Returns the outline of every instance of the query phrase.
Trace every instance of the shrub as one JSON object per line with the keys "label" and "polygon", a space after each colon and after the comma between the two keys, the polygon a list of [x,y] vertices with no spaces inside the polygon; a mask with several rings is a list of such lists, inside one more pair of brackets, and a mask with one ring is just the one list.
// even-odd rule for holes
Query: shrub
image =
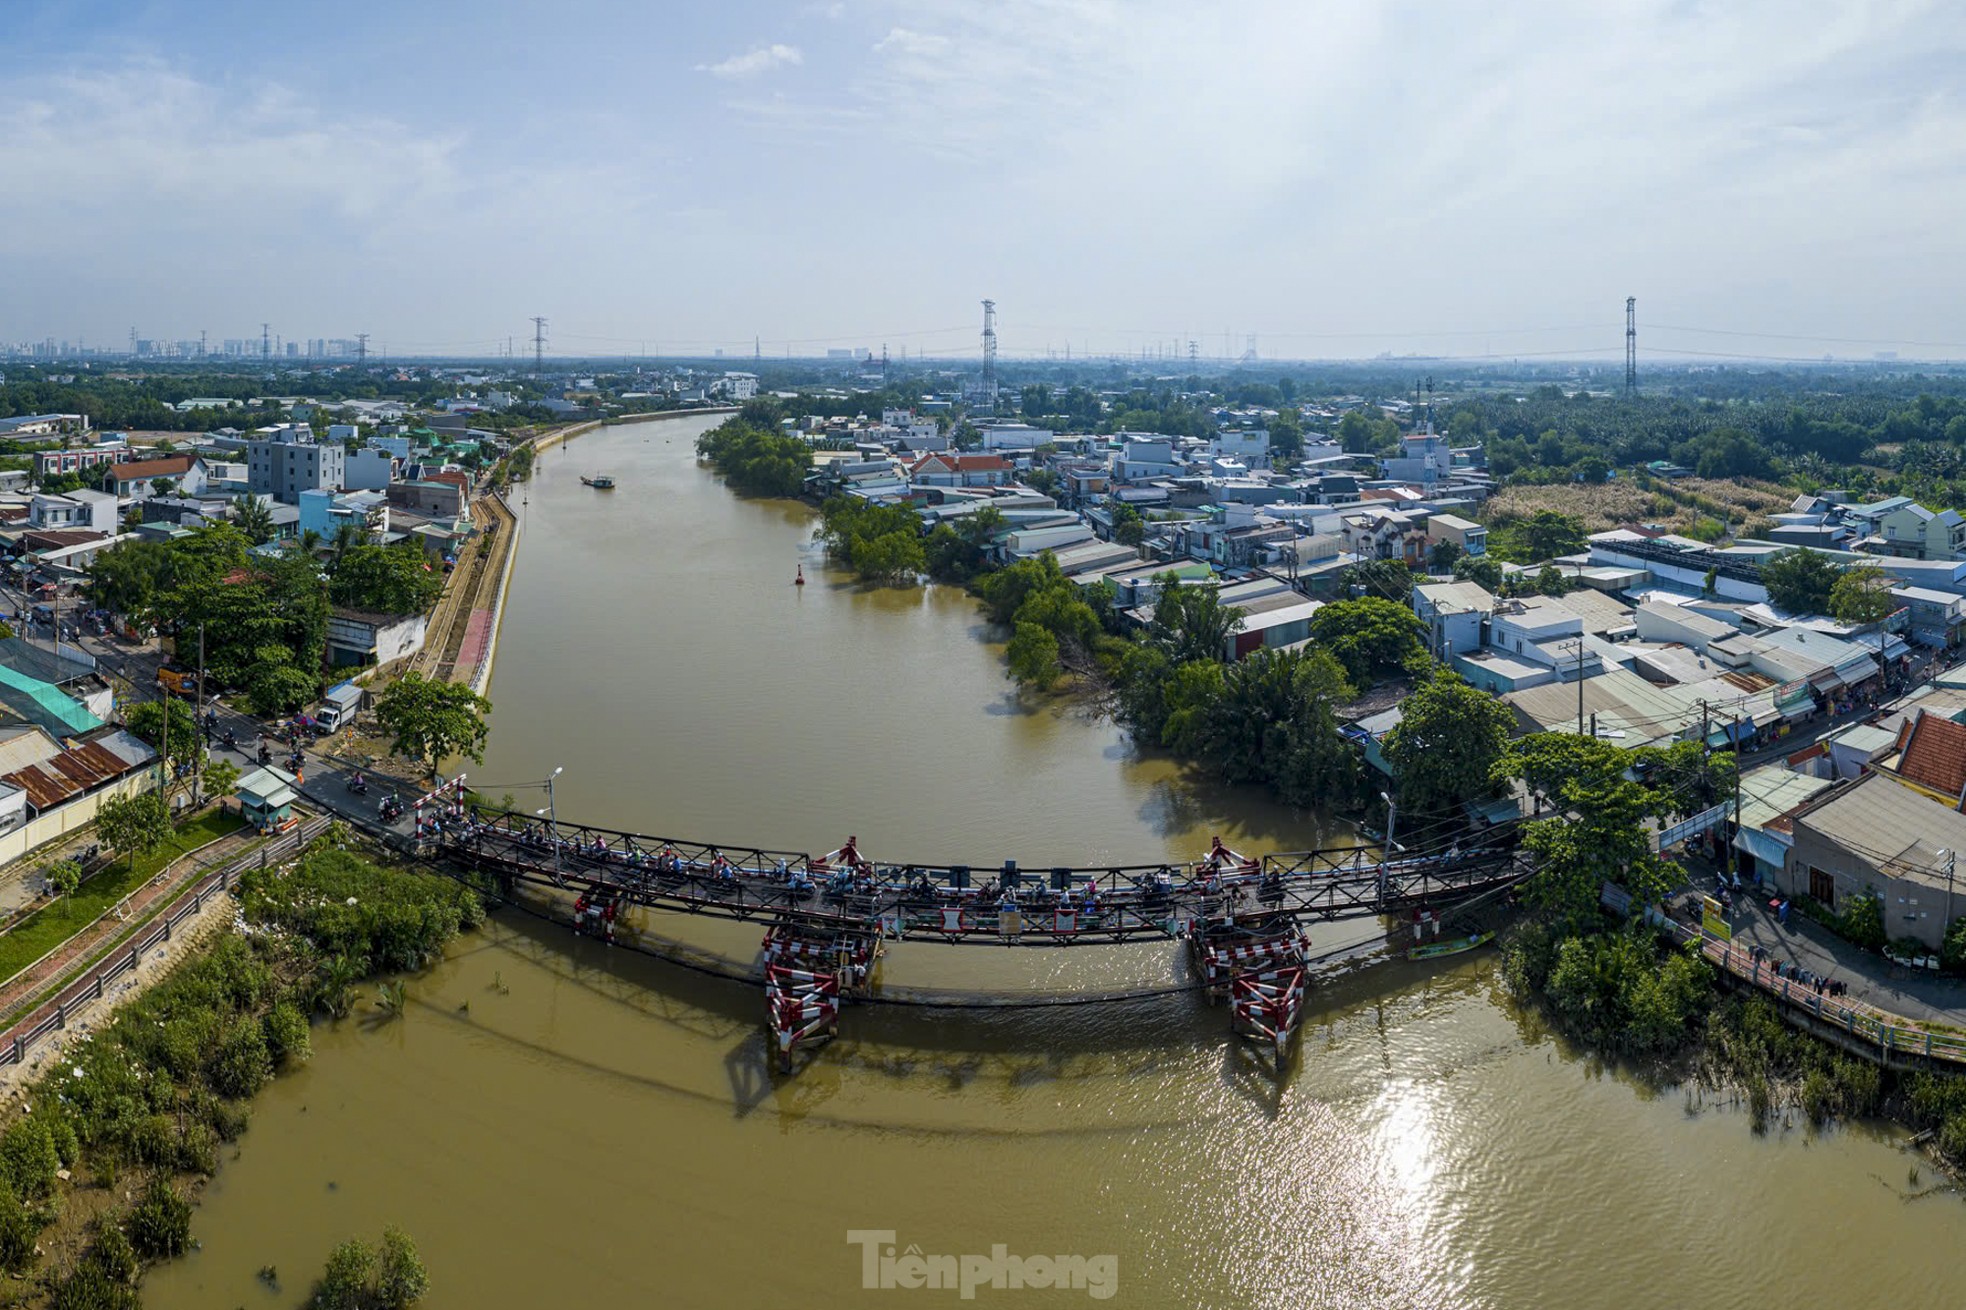
{"label": "shrub", "polygon": [[86,1259],[66,1277],[54,1285],[47,1303],[48,1310],[140,1310],[141,1302],[134,1288],[112,1276],[110,1272],[92,1261]]}
{"label": "shrub", "polygon": [[140,1262],[127,1236],[119,1226],[112,1222],[100,1222],[97,1227],[94,1244],[87,1258],[118,1282],[133,1282],[140,1269]]}
{"label": "shrub", "polygon": [[356,1239],[350,1239],[336,1246],[329,1257],[322,1277],[315,1290],[314,1306],[321,1310],[365,1310],[369,1291],[376,1267],[376,1254],[370,1247]]}
{"label": "shrub", "polygon": [[33,1260],[36,1240],[43,1226],[37,1214],[24,1206],[10,1185],[0,1179],[0,1268],[14,1273],[26,1269]]}
{"label": "shrub", "polygon": [[145,1259],[162,1259],[182,1254],[189,1245],[190,1206],[166,1180],[160,1178],[152,1182],[125,1222],[126,1231],[133,1249]]}
{"label": "shrub", "polygon": [[209,1069],[210,1084],[222,1095],[242,1099],[255,1095],[272,1076],[273,1062],[260,1024],[252,1019],[239,1018],[228,1028]]}
{"label": "shrub", "polygon": [[404,1310],[421,1299],[428,1289],[428,1275],[409,1236],[397,1227],[386,1228],[377,1257],[376,1301],[385,1310]]}
{"label": "shrub", "polygon": [[265,1044],[277,1067],[283,1068],[307,1059],[312,1054],[308,1018],[299,1007],[290,1001],[282,1001],[274,1006],[263,1021]]}
{"label": "shrub", "polygon": [[45,1115],[31,1115],[10,1125],[0,1137],[0,1171],[17,1197],[33,1199],[45,1196],[52,1190],[58,1170],[63,1167],[63,1161]]}

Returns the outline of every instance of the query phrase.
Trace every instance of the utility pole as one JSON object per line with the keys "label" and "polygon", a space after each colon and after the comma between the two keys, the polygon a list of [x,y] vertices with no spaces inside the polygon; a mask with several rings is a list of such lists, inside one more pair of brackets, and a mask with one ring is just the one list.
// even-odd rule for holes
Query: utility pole
{"label": "utility pole", "polygon": [[543,347],[545,343],[545,331],[548,320],[542,316],[534,316],[531,320],[535,327],[534,343],[535,357],[535,364],[534,371],[537,376],[542,371],[543,365]]}
{"label": "utility pole", "polygon": [[1956,857],[1954,852],[1948,849],[1941,852],[1944,856],[1944,869],[1947,880],[1947,897],[1945,907],[1944,925],[1949,927],[1952,921],[1955,862]]}
{"label": "utility pole", "polygon": [[197,721],[199,712],[205,706],[205,626],[202,622],[199,626],[199,657],[196,705],[194,709],[193,760],[193,811],[202,806],[202,776],[205,753],[198,745],[198,732]]}
{"label": "utility pole", "polygon": [[[1740,745],[1740,718],[1737,712],[1733,721],[1732,736],[1734,767],[1734,795],[1733,818],[1736,834],[1740,831],[1742,811]],[[1728,843],[1728,864],[1731,881],[1738,876],[1739,858],[1734,849],[1734,843],[1731,838]]]}
{"label": "utility pole", "polygon": [[1625,386],[1627,399],[1634,398],[1636,393],[1636,350],[1635,297],[1628,297],[1626,303],[1626,373]]}
{"label": "utility pole", "polygon": [[1395,846],[1394,841],[1397,813],[1397,805],[1388,792],[1382,792],[1381,796],[1388,806],[1387,833],[1378,872],[1378,906],[1383,910],[1387,898],[1388,884],[1388,864]]}
{"label": "utility pole", "polygon": [[1578,735],[1582,737],[1585,727],[1584,665],[1586,650],[1584,639],[1580,633],[1577,643],[1578,717],[1577,729]]}

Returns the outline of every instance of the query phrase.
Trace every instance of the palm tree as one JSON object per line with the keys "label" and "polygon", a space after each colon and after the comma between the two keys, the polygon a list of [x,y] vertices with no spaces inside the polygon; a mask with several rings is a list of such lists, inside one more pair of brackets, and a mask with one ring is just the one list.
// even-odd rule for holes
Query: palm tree
{"label": "palm tree", "polygon": [[332,557],[331,566],[338,566],[347,551],[363,544],[366,538],[366,534],[363,525],[350,521],[345,521],[337,528],[332,541]]}
{"label": "palm tree", "polygon": [[269,506],[260,497],[253,495],[242,495],[235,498],[233,504],[235,525],[256,545],[262,544],[271,539],[276,531]]}

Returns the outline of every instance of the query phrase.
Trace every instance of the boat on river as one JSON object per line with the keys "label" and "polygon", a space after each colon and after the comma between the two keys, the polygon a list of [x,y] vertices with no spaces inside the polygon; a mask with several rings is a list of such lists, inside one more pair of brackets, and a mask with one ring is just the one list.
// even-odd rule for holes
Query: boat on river
{"label": "boat on river", "polygon": [[1406,953],[1409,960],[1426,960],[1455,955],[1479,948],[1492,940],[1495,934],[1491,931],[1484,931],[1456,938],[1412,946]]}
{"label": "boat on river", "polygon": [[581,482],[585,485],[596,489],[607,490],[613,489],[615,484],[610,475],[582,475]]}

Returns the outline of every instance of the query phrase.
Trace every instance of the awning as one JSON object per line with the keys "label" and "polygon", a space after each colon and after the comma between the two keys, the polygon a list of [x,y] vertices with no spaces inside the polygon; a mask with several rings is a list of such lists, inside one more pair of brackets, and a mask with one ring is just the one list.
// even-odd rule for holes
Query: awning
{"label": "awning", "polygon": [[1796,681],[1778,688],[1774,697],[1775,708],[1784,718],[1791,719],[1803,717],[1814,712],[1816,707],[1809,684],[1805,681]]}
{"label": "awning", "polygon": [[1778,867],[1785,865],[1789,846],[1759,830],[1743,827],[1735,835],[1734,846],[1764,863]]}

